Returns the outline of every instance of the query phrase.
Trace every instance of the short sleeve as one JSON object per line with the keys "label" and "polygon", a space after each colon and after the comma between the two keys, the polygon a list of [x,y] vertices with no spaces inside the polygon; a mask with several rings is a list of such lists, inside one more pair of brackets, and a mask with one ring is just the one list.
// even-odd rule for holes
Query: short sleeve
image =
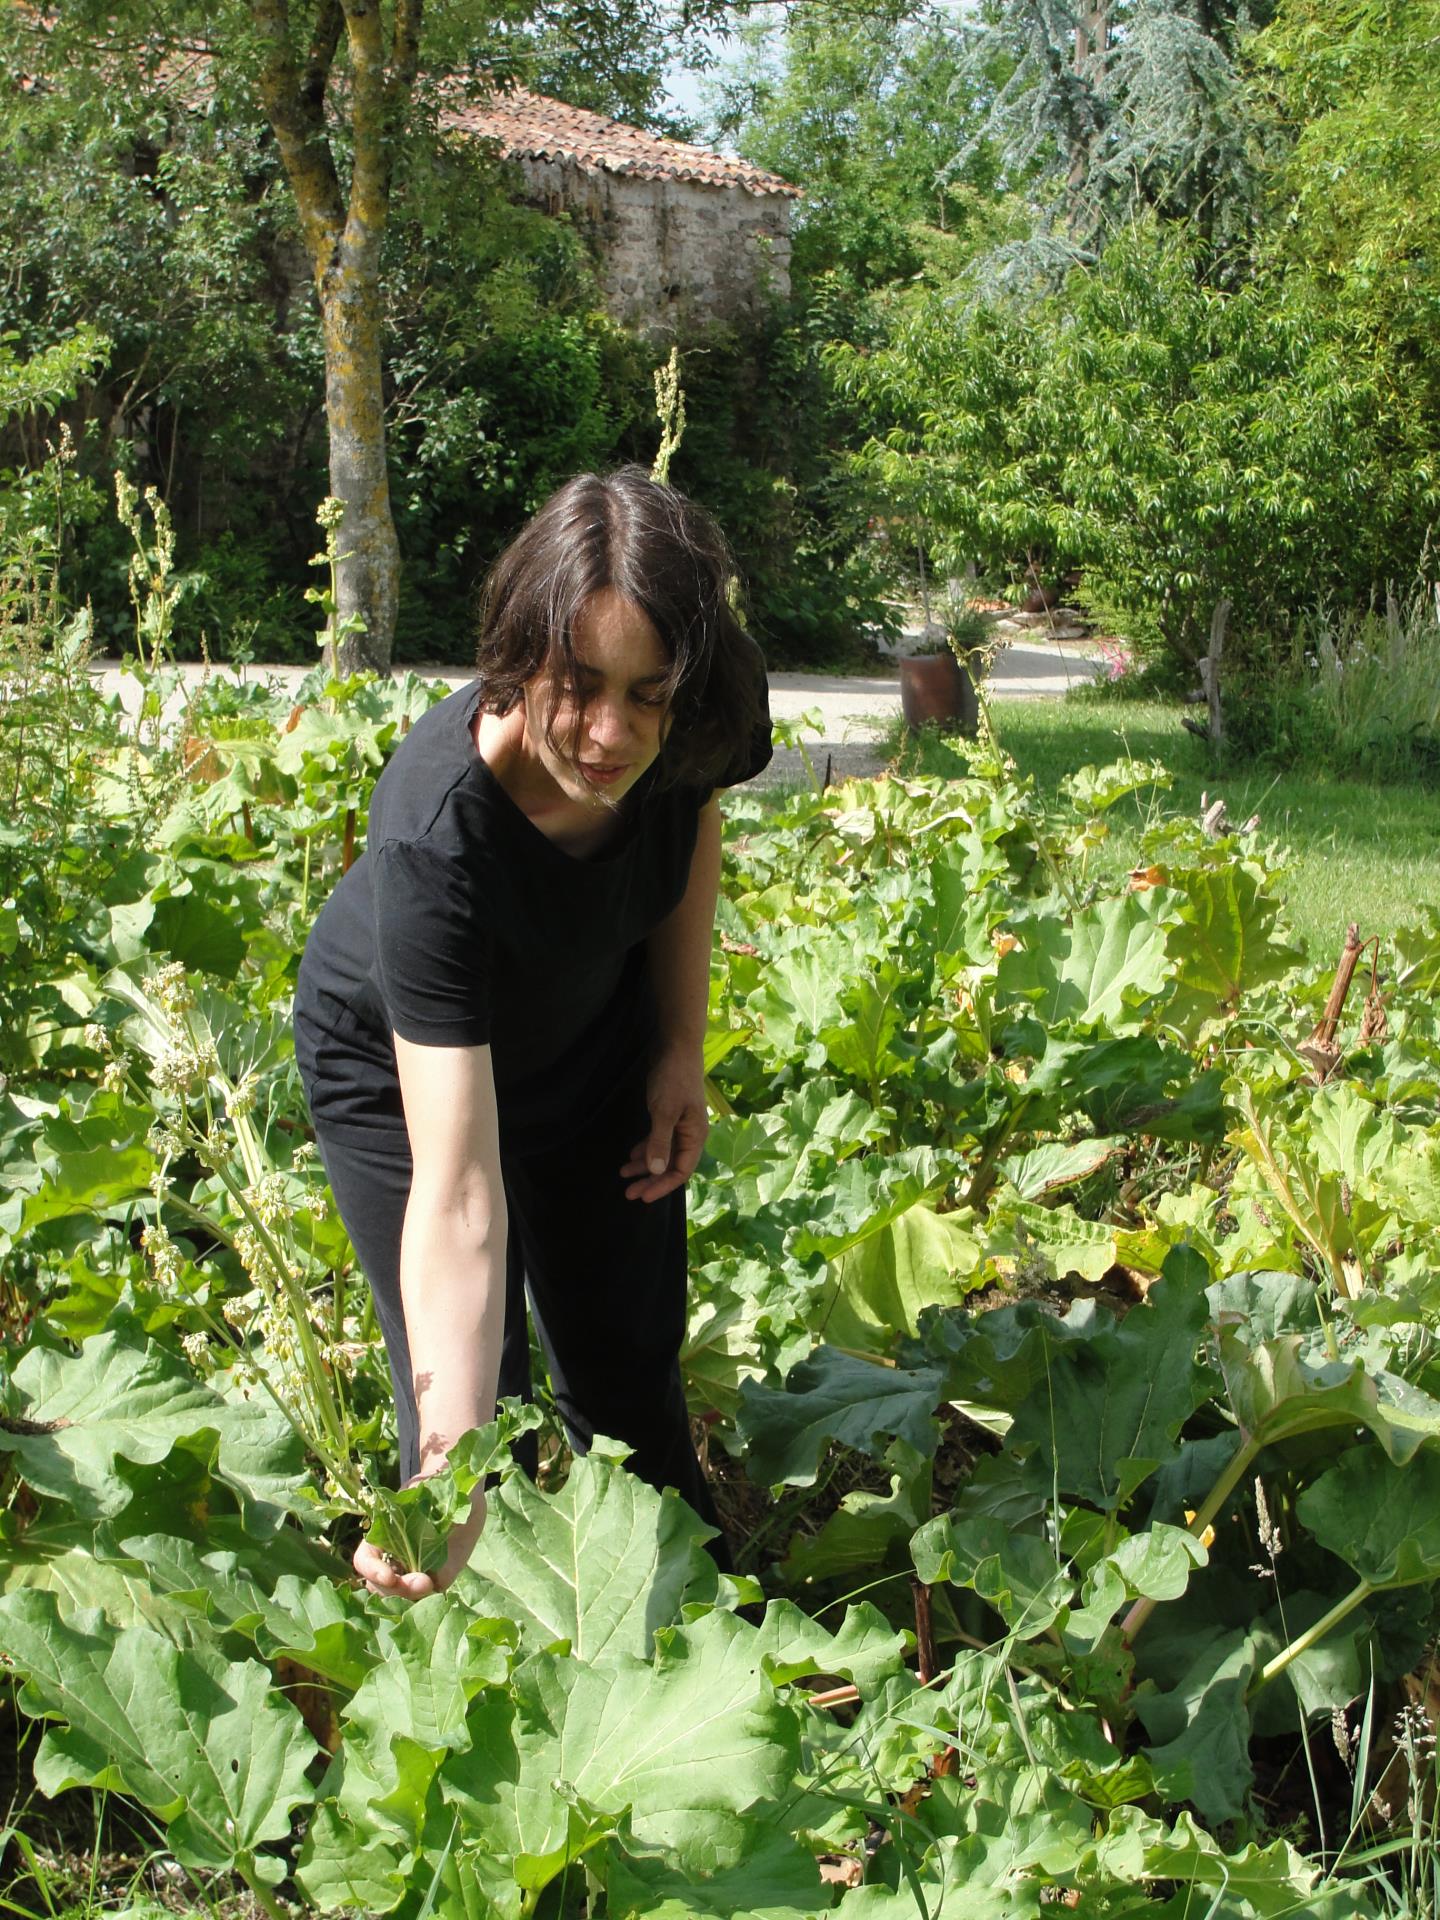
{"label": "short sleeve", "polygon": [[417,843],[391,839],[372,852],[377,966],[380,988],[395,1033],[417,1045],[474,1046],[490,1044],[491,1034],[492,939],[474,881],[459,861]]}

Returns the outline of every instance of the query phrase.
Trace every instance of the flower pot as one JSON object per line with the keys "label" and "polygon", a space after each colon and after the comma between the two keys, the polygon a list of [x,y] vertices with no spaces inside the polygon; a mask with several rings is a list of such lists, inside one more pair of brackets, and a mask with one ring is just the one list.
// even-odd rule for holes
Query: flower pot
{"label": "flower pot", "polygon": [[971,735],[977,730],[979,709],[974,682],[968,670],[949,649],[934,654],[902,656],[898,662],[903,716],[912,733],[929,724]]}

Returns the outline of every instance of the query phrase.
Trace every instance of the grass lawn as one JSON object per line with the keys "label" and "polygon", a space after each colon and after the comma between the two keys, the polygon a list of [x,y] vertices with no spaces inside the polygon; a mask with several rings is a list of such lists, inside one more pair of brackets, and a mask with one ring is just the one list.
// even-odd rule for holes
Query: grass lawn
{"label": "grass lawn", "polygon": [[[997,735],[1022,774],[1033,775],[1042,795],[1054,794],[1065,774],[1087,764],[1104,764],[1125,755],[1161,761],[1174,776],[1170,790],[1117,805],[1110,816],[1113,833],[1099,858],[1117,865],[1133,866],[1146,809],[1199,815],[1201,791],[1224,796],[1232,821],[1260,813],[1262,834],[1288,850],[1288,868],[1284,891],[1290,924],[1313,958],[1323,963],[1337,956],[1348,920],[1358,920],[1364,937],[1420,922],[1422,903],[1440,906],[1440,790],[1407,783],[1372,786],[1305,771],[1240,770],[1216,775],[1206,747],[1180,726],[1180,709],[1156,704],[996,699],[990,709]],[[957,755],[938,737],[926,736],[908,764],[932,773],[961,771]]]}

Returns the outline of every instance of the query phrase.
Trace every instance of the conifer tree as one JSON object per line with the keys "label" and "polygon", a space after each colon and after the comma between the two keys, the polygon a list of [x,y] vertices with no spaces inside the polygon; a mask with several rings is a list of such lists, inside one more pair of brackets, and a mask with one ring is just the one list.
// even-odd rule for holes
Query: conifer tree
{"label": "conifer tree", "polygon": [[953,158],[952,169],[964,166],[979,139],[997,143],[1012,178],[1031,180],[1035,222],[1030,234],[991,263],[1010,284],[1037,278],[1053,283],[1071,264],[1095,259],[1109,236],[1144,211],[1191,226],[1215,275],[1249,239],[1260,202],[1258,122],[1247,108],[1238,58],[1240,43],[1255,21],[1249,0],[999,0],[992,21],[971,36],[970,64],[994,64],[997,49],[1011,61],[1010,77],[996,94],[981,128]]}

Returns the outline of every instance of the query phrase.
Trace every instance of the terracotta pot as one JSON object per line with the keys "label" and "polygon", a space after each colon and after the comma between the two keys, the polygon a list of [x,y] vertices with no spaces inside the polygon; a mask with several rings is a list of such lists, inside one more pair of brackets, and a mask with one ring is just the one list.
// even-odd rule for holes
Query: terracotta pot
{"label": "terracotta pot", "polygon": [[910,731],[918,731],[927,724],[936,724],[943,730],[956,730],[973,735],[978,723],[978,702],[972,676],[949,649],[936,654],[903,656],[898,661],[903,716]]}

